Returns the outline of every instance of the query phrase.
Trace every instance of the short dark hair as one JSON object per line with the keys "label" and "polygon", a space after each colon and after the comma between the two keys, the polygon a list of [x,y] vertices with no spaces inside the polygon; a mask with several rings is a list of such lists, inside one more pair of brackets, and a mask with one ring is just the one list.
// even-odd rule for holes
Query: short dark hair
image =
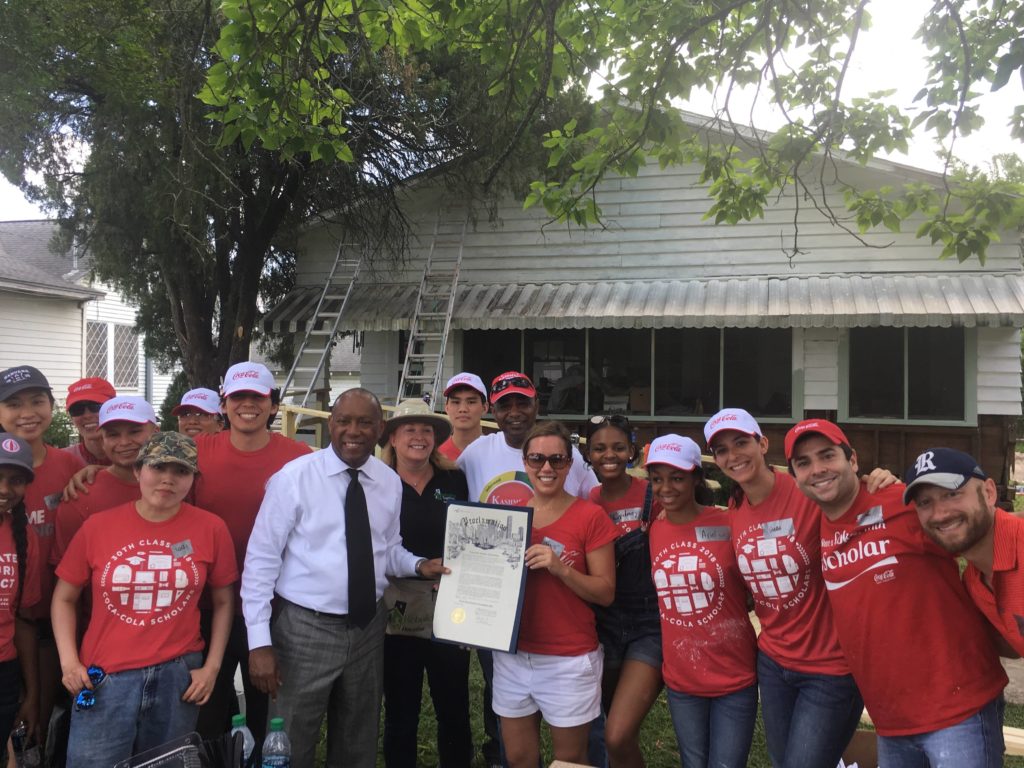
{"label": "short dark hair", "polygon": [[[281,389],[276,387],[271,389],[268,395],[271,401],[272,406],[279,406],[281,402]],[[278,414],[276,412],[267,419],[266,430],[271,430],[273,424],[276,419]],[[225,414],[218,414],[221,425],[230,429],[230,423],[227,419]],[[221,394],[220,403],[222,409],[230,395]],[[251,394],[260,394],[254,392]]]}
{"label": "short dark hair", "polygon": [[375,393],[363,387],[356,387],[346,390],[337,396],[333,404],[331,410],[333,411],[334,407],[345,398],[354,395],[359,395],[367,398],[376,404],[380,421],[384,420],[383,408],[379,399]]}
{"label": "short dark hair", "polygon": [[[854,451],[850,445],[846,443],[832,443],[841,449],[847,461],[851,459]],[[793,451],[806,439],[816,435],[821,436],[819,433],[809,432],[796,440],[793,445]],[[788,473],[794,476],[793,462],[791,458],[787,463]]]}
{"label": "short dark hair", "polygon": [[537,438],[551,436],[560,438],[564,441],[566,448],[566,454],[571,455],[573,446],[571,434],[564,424],[559,421],[545,421],[535,424],[527,434],[522,446],[522,453],[525,458],[529,452],[529,446],[532,440]]}
{"label": "short dark hair", "polygon": [[464,392],[474,394],[480,399],[481,403],[486,404],[487,400],[486,396],[474,387],[467,384],[463,384],[453,387],[445,396],[446,403],[450,399],[451,395],[460,392]]}

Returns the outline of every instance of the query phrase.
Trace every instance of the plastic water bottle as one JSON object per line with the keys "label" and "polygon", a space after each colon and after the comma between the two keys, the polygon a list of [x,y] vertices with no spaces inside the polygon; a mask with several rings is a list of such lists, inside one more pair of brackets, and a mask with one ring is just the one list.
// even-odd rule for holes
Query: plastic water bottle
{"label": "plastic water bottle", "polygon": [[241,733],[243,740],[243,757],[247,764],[255,746],[255,741],[253,736],[246,724],[246,719],[244,714],[238,714],[233,716],[231,733],[232,737],[237,733]]}
{"label": "plastic water bottle", "polygon": [[16,765],[20,768],[37,768],[41,765],[42,757],[40,746],[29,739],[26,723],[22,723],[11,732],[12,745],[14,750]]}
{"label": "plastic water bottle", "polygon": [[262,768],[290,768],[291,754],[290,742],[284,730],[284,718],[276,717],[271,719],[269,730],[263,745],[262,756]]}

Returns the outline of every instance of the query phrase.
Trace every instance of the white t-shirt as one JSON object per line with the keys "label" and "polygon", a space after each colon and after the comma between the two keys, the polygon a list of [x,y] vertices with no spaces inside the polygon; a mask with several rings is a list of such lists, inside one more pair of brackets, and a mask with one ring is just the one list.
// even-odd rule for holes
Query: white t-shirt
{"label": "white t-shirt", "polygon": [[[457,466],[463,470],[467,477],[470,500],[484,503],[523,507],[534,495],[525,469],[521,449],[510,447],[506,442],[503,433],[494,433],[479,438],[472,442],[457,459]],[[597,479],[577,449],[573,447],[573,461],[565,485],[565,491],[582,498],[588,498],[590,489],[598,485]]]}

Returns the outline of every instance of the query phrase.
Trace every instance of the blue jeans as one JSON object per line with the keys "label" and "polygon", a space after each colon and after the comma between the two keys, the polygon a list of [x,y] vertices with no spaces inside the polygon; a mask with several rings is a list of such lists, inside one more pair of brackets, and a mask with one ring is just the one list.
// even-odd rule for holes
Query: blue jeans
{"label": "blue jeans", "polygon": [[758,698],[756,684],[720,697],[703,697],[667,689],[667,700],[678,743],[683,768],[742,768],[746,765],[755,724]]}
{"label": "blue jeans", "polygon": [[767,749],[773,768],[834,768],[853,735],[863,711],[863,701],[851,675],[840,676],[805,673],[784,668],[764,653],[758,652],[757,672]]}
{"label": "blue jeans", "polygon": [[202,653],[193,652],[160,664],[108,674],[95,689],[95,704],[91,708],[72,711],[67,768],[111,766],[134,755],[183,736],[194,730],[199,708],[180,699],[191,683],[190,671],[202,665]]}
{"label": "blue jeans", "polygon": [[1001,695],[972,716],[957,724],[933,732],[895,737],[878,736],[878,750],[879,764],[888,768],[1000,768],[1003,764],[1004,745],[1002,727],[1005,702]]}

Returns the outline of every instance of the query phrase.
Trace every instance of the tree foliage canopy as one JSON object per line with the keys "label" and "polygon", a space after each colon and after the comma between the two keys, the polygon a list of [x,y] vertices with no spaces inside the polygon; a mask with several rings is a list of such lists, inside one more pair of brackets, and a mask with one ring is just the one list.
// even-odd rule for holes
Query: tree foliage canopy
{"label": "tree foliage canopy", "polygon": [[[585,125],[571,118],[546,135],[547,175],[534,181],[525,205],[542,204],[554,218],[586,224],[598,221],[601,212],[591,193],[606,173],[634,174],[651,158],[663,165],[700,162],[713,199],[708,214],[720,223],[759,217],[772,194],[788,187],[823,210],[837,224],[855,232],[881,225],[896,230],[910,215],[924,216],[917,234],[943,246],[942,257],[981,258],[998,230],[1019,226],[1023,210],[1019,185],[977,172],[955,170],[955,140],[981,125],[977,96],[1024,74],[1024,5],[1018,0],[936,0],[916,34],[929,50],[927,77],[921,86],[913,119],[878,95],[847,99],[843,85],[861,33],[870,23],[869,0],[596,0],[584,4],[555,0],[266,0],[255,6],[245,0],[224,0],[222,33],[203,97],[233,136],[262,140],[311,158],[350,155],[350,142],[339,117],[354,108],[351,94],[333,78],[330,61],[351,51],[345,41],[355,32],[373,49],[401,61],[435,49],[461,53],[494,75],[487,92],[523,121],[567,84],[587,85],[595,75],[607,81],[597,102],[599,118]],[[835,212],[815,184],[839,153],[862,163],[887,150],[904,150],[915,132],[946,143],[947,171],[942,185],[880,190],[847,189],[847,211]],[[742,129],[744,119],[731,111],[731,95],[739,88],[756,89],[758,98],[774,103],[785,114],[785,125],[770,136]],[[700,89],[716,92],[723,107],[707,125],[725,130],[726,140],[714,144],[674,107]],[[1017,106],[1009,132],[1024,140],[1024,107]]]}

